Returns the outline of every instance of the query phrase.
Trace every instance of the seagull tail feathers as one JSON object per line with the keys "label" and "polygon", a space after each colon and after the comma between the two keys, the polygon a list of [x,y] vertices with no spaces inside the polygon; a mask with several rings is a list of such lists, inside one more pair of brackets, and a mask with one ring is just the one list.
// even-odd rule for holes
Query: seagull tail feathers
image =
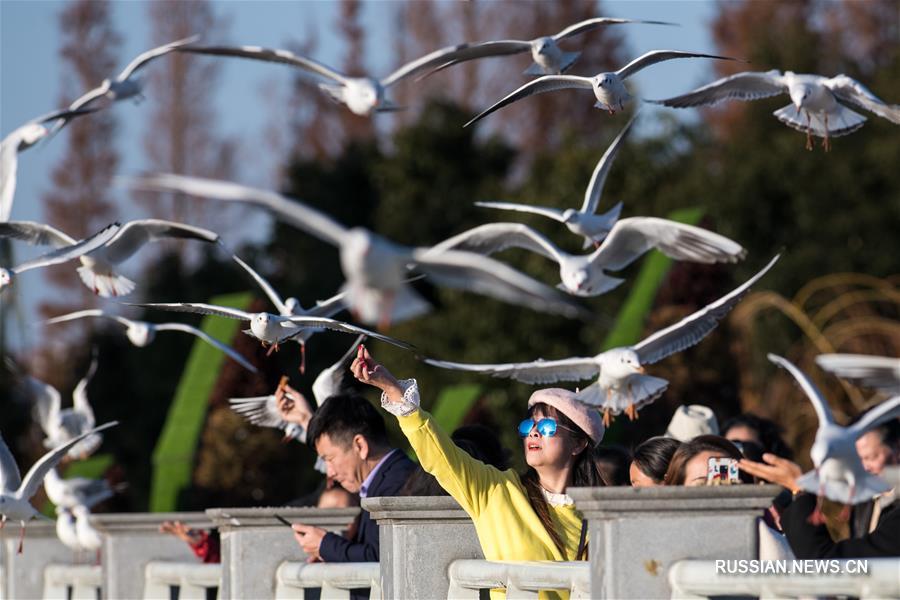
{"label": "seagull tail feathers", "polygon": [[812,134],[819,137],[825,137],[826,133],[831,137],[837,137],[849,134],[861,128],[867,119],[863,116],[843,106],[839,106],[838,110],[829,112],[827,126],[823,115],[819,113],[809,112],[809,125],[807,125],[806,111],[801,111],[792,104],[778,110],[773,113],[778,120],[792,128],[804,133],[809,129]]}
{"label": "seagull tail feathers", "polygon": [[77,270],[84,284],[96,294],[103,297],[121,297],[130,294],[135,288],[135,283],[131,280],[123,276],[114,273],[104,274],[97,273],[91,268],[87,266],[81,266]]}

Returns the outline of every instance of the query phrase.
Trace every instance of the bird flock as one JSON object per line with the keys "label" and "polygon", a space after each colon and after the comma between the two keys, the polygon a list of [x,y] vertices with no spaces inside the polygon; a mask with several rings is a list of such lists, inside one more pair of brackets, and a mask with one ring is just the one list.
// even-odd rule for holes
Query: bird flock
{"label": "bird flock", "polygon": [[[614,71],[585,75],[570,74],[581,53],[561,48],[586,31],[613,25],[676,25],[672,23],[597,17],[578,22],[557,33],[528,40],[496,40],[445,47],[406,64],[382,78],[348,76],[316,60],[286,50],[249,46],[203,45],[195,35],[138,54],[119,74],[104,80],[63,109],[37,117],[6,135],[0,149],[0,237],[54,248],[33,260],[0,268],[0,297],[25,272],[78,259],[77,273],[88,290],[111,301],[103,309],[85,309],[54,317],[44,323],[55,325],[86,319],[104,319],[119,326],[133,345],[146,348],[161,331],[188,333],[216,347],[251,373],[258,370],[236,350],[196,328],[178,323],[146,323],[119,315],[129,307],[213,315],[249,322],[246,332],[272,351],[291,341],[300,345],[300,371],[305,369],[305,346],[312,335],[327,330],[359,336],[344,356],[318,376],[312,388],[317,404],[342,389],[348,362],[363,339],[372,338],[412,351],[428,365],[513,379],[530,384],[593,380],[576,397],[601,411],[606,422],[623,412],[631,419],[666,390],[668,381],[646,374],[645,367],[701,342],[780,258],[776,254],[755,275],[714,302],[632,346],[611,349],[592,356],[503,364],[466,364],[423,357],[412,345],[384,334],[391,324],[411,320],[433,309],[410,283],[421,278],[436,286],[457,289],[542,312],[589,321],[596,318],[578,299],[606,294],[625,281],[613,275],[655,248],[674,260],[706,264],[738,262],[748,254],[739,243],[713,231],[652,216],[621,217],[623,202],[600,209],[605,181],[636,120],[640,101],[627,90],[628,79],[639,71],[673,59],[704,59],[741,62],[739,58],[676,50],[653,50]],[[534,61],[523,73],[533,78],[460,126],[469,126],[511,104],[538,94],[570,89],[592,91],[596,107],[613,115],[635,104],[634,114],[597,163],[578,210],[493,201],[475,202],[485,209],[536,214],[562,224],[582,241],[583,254],[568,254],[536,230],[517,222],[490,222],[426,247],[406,247],[368,229],[347,227],[296,198],[231,182],[166,173],[120,178],[131,189],[178,193],[180,203],[195,197],[248,205],[338,248],[344,283],[334,296],[304,309],[296,298],[286,296],[231,251],[216,232],[191,224],[152,219],[110,224],[80,241],[47,224],[12,220],[18,155],[42,140],[48,142],[73,119],[86,119],[124,99],[141,99],[146,89],[137,73],[175,53],[288,64],[351,113],[366,116],[402,108],[387,98],[388,89],[404,81],[418,81],[468,61],[528,53]],[[99,536],[86,519],[91,507],[116,492],[103,481],[60,478],[55,468],[63,461],[88,457],[102,442],[101,432],[117,423],[97,426],[85,390],[98,365],[95,357],[65,410],[59,391],[15,368],[18,381],[32,401],[49,450],[21,480],[15,460],[0,437],[0,512],[3,521],[19,520],[23,537],[27,520],[41,517],[29,502],[42,483],[57,508],[59,539],[78,552],[98,550]],[[779,121],[806,134],[806,147],[812,150],[812,136],[820,136],[827,151],[831,138],[857,131],[866,119],[860,109],[900,125],[900,106],[884,103],[862,84],[843,74],[832,77],[773,70],[766,72],[740,72],[683,94],[650,102],[674,108],[705,106],[732,100],[750,101],[787,93],[792,103],[774,112]],[[890,397],[852,428],[836,426],[825,399],[805,375],[785,359],[771,354],[770,359],[793,376],[814,405],[820,425],[811,453],[815,469],[803,477],[800,484],[816,494],[847,503],[861,502],[884,490],[886,485],[863,470],[852,444],[868,428],[900,414],[900,359],[846,355],[820,356],[819,367]],[[138,284],[121,273],[121,265],[147,244],[172,237],[211,244],[231,257],[271,302],[274,312],[251,312],[192,301],[125,303],[116,300],[132,293]],[[283,429],[286,439],[304,440],[306,431],[281,419],[274,396],[231,399],[232,408],[255,425]],[[554,288],[492,257],[511,246],[538,254],[558,264],[560,281]],[[380,332],[334,318],[345,310],[359,322]]]}

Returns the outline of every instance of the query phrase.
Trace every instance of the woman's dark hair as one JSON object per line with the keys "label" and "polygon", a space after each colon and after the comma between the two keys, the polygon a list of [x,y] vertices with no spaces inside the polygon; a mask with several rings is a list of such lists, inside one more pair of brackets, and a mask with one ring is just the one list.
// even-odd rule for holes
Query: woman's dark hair
{"label": "woman's dark hair", "polygon": [[[491,465],[500,470],[506,470],[508,466],[508,451],[502,446],[494,433],[482,424],[460,426],[450,436],[458,447],[476,459],[487,465]],[[444,496],[448,495],[438,482],[436,478],[417,465],[397,495],[402,496]]]}
{"label": "woman's dark hair", "polygon": [[634,449],[632,461],[641,472],[658,484],[663,482],[673,456],[677,449],[681,446],[681,442],[673,438],[660,436],[647,439]]}
{"label": "woman's dark hair", "polygon": [[631,454],[627,449],[620,445],[616,444],[610,445],[597,445],[592,449],[593,458],[605,482],[611,486],[626,486],[630,485],[629,467],[632,459]]}
{"label": "woman's dark hair", "polygon": [[[536,403],[527,411],[530,418],[539,410],[546,417],[554,418],[559,425],[567,429],[561,429],[563,434],[570,434],[577,440],[582,440],[586,442],[584,450],[576,456],[572,469],[572,487],[596,487],[608,485],[593,459],[592,448],[594,443],[587,434],[565,415],[555,408],[543,403]],[[521,479],[530,503],[542,524],[562,556],[566,557],[565,546],[552,521],[550,509],[543,492],[537,472],[534,468],[529,467]]]}
{"label": "woman's dark hair", "polygon": [[793,453],[790,447],[786,444],[781,436],[782,431],[779,425],[768,419],[749,413],[743,413],[726,421],[721,429],[723,437],[727,437],[729,429],[741,426],[749,428],[756,432],[760,444],[765,452],[769,452],[781,457],[789,459],[793,459]]}
{"label": "woman's dark hair", "polygon": [[664,478],[664,485],[671,486],[680,486],[685,484],[687,462],[704,452],[712,452],[723,454],[732,459],[738,460],[742,459],[742,454],[734,444],[723,437],[714,435],[702,435],[680,445],[673,455]]}
{"label": "woman's dark hair", "polygon": [[315,412],[309,423],[307,440],[314,448],[317,441],[322,435],[327,434],[332,442],[344,448],[349,447],[355,435],[362,435],[372,446],[386,446],[388,442],[385,424],[382,416],[370,402],[360,396],[354,395],[336,395],[328,398]]}

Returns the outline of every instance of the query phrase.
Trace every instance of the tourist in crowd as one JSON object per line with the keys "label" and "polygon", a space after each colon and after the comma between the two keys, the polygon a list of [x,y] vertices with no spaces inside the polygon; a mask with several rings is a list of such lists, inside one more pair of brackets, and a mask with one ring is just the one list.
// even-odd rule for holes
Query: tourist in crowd
{"label": "tourist in crowd", "polygon": [[397,381],[385,367],[375,362],[362,346],[350,368],[357,379],[382,390],[382,406],[397,417],[401,428],[415,451],[423,468],[436,477],[439,482],[472,518],[485,558],[489,560],[578,560],[586,558],[586,523],[565,490],[570,486],[587,487],[602,485],[602,480],[590,451],[603,438],[604,426],[597,410],[578,401],[573,392],[562,389],[544,389],[534,392],[529,400],[527,416],[518,426],[528,471],[522,476],[512,470],[503,471],[476,460],[458,448],[428,413],[419,407],[419,393],[415,379]]}
{"label": "tourist in crowd", "polygon": [[673,438],[658,436],[649,439],[640,444],[634,449],[633,456],[629,471],[630,484],[634,487],[652,487],[664,485],[665,476],[672,458],[681,443]]}
{"label": "tourist in crowd", "polygon": [[733,442],[752,442],[759,445],[765,451],[790,460],[794,457],[791,449],[784,441],[781,436],[782,430],[776,423],[768,419],[749,413],[743,413],[726,421],[722,428],[723,437]]}
{"label": "tourist in crowd", "polygon": [[716,435],[702,435],[682,444],[674,452],[664,479],[665,485],[686,486],[702,486],[707,484],[708,462],[711,458],[740,460],[743,456],[735,445],[724,438]]}
{"label": "tourist in crowd", "polygon": [[[412,461],[401,451],[390,447],[384,421],[378,411],[362,397],[351,395],[337,395],[329,398],[317,409],[308,425],[307,439],[325,461],[328,477],[333,479],[349,492],[358,493],[360,497],[396,495],[414,468]],[[293,524],[294,533],[298,543],[311,560],[320,559],[325,562],[374,562],[379,560],[378,526],[363,509],[354,538],[349,539],[317,527],[301,524]],[[296,412],[296,406],[282,392],[276,396],[283,419],[295,423],[304,417]],[[368,598],[369,589],[352,591],[353,598]]]}
{"label": "tourist in crowd", "polygon": [[210,530],[191,528],[180,521],[164,521],[159,528],[160,532],[172,535],[187,543],[196,556],[204,563],[221,563],[220,539],[218,530],[214,528]]}
{"label": "tourist in crowd", "polygon": [[[856,449],[865,470],[874,475],[881,475],[885,467],[900,464],[900,420],[894,419],[871,429],[856,439]],[[898,510],[897,491],[892,491],[865,502],[853,506],[850,519],[850,536],[856,538],[861,538],[875,529],[881,519],[885,518],[888,513]],[[866,413],[862,413],[853,422],[863,417]]]}
{"label": "tourist in crowd", "polygon": [[629,451],[620,445],[616,444],[598,446],[593,449],[593,458],[606,486],[626,486],[630,485],[629,469],[631,462],[631,455]]}
{"label": "tourist in crowd", "polygon": [[719,429],[716,417],[712,409],[703,405],[681,405],[676,410],[663,436],[675,439],[681,442],[686,442],[698,436],[705,435],[719,435]]}

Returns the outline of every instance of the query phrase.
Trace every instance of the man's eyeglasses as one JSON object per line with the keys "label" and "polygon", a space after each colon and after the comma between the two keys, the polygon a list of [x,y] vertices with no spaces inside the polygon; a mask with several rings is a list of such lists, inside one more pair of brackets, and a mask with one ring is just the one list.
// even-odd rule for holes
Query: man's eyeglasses
{"label": "man's eyeglasses", "polygon": [[558,428],[572,430],[557,423],[556,419],[547,417],[536,421],[532,418],[525,419],[518,425],[518,432],[521,438],[526,438],[531,432],[536,425],[538,433],[544,437],[551,437],[555,435]]}

